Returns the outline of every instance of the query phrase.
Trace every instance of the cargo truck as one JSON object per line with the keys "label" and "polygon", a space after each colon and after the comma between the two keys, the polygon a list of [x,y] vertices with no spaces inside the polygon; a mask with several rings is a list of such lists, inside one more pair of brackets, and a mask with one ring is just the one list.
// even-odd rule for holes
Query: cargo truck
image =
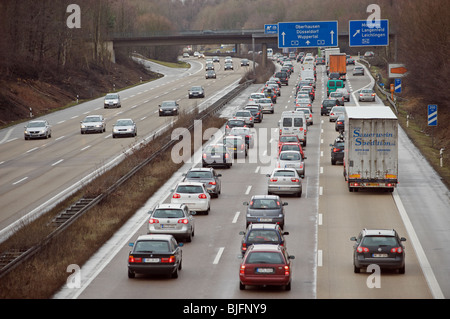
{"label": "cargo truck", "polygon": [[334,53],[329,56],[329,73],[339,73],[340,77],[341,80],[345,81],[346,80],[347,68],[346,59],[346,55],[345,53],[341,53],[337,54]]}
{"label": "cargo truck", "polygon": [[338,48],[328,48],[324,50],[325,54],[325,60],[326,66],[329,66],[329,56],[332,54],[338,54],[340,53],[340,49]]}
{"label": "cargo truck", "polygon": [[345,147],[344,156],[344,176],[350,192],[358,191],[360,189],[383,189],[392,192],[398,184],[398,122],[396,116],[389,107],[381,106],[365,106],[363,107],[346,107],[345,123],[344,128]]}

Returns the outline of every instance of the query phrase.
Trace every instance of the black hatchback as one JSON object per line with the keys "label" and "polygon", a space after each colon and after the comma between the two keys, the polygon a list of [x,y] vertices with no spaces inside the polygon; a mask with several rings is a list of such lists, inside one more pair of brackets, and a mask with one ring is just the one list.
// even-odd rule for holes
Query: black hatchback
{"label": "black hatchback", "polygon": [[407,240],[403,237],[399,237],[398,233],[393,229],[363,229],[357,237],[351,237],[350,240],[355,241],[353,258],[354,260],[354,272],[359,273],[361,268],[366,268],[371,265],[377,265],[382,269],[397,269],[400,274],[405,274],[405,249],[402,242]]}
{"label": "black hatchback", "polygon": [[289,234],[289,232],[284,232],[279,225],[275,224],[250,224],[245,232],[243,230],[238,234],[243,235],[241,242],[241,252],[243,256],[247,250],[251,245],[262,244],[271,244],[280,245],[286,247],[286,241],[284,236]]}
{"label": "black hatchback", "polygon": [[333,144],[330,144],[331,148],[331,164],[334,165],[339,161],[339,162],[343,162],[344,158],[344,140],[339,138],[337,138],[334,142]]}

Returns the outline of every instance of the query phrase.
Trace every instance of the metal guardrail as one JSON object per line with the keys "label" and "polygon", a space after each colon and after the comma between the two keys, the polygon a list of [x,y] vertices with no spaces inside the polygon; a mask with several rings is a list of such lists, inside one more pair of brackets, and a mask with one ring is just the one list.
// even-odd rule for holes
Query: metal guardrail
{"label": "metal guardrail", "polygon": [[[80,217],[94,207],[134,175],[141,169],[150,163],[177,142],[176,140],[170,140],[154,154],[136,166],[107,189],[105,192],[94,198],[81,198],[78,202],[56,216],[48,226],[56,228],[38,244],[27,249],[13,249],[0,254],[0,279],[5,275],[37,253],[47,244],[54,239],[72,224]],[[249,80],[233,89],[208,107],[201,115],[198,120],[202,120],[217,113],[228,103],[232,100],[245,89],[255,81]],[[187,129],[190,130],[194,129],[195,122]]]}

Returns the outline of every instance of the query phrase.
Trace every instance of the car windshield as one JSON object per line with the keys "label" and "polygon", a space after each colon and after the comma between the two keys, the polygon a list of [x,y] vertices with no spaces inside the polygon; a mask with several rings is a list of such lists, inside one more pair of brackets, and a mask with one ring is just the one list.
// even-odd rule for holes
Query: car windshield
{"label": "car windshield", "polygon": [[280,136],[280,142],[298,142],[298,137],[296,136]]}
{"label": "car windshield", "polygon": [[280,160],[291,161],[297,161],[301,159],[300,154],[296,152],[290,152],[288,153],[281,153],[280,156]]}
{"label": "car windshield", "polygon": [[365,237],[364,237],[361,244],[367,246],[393,246],[397,245],[397,241],[395,237],[389,236],[367,236]]}
{"label": "car windshield", "polygon": [[252,264],[284,264],[284,262],[281,254],[277,252],[251,252],[247,258],[245,263]]}
{"label": "car windshield", "polygon": [[271,104],[272,102],[272,100],[267,98],[263,98],[265,99],[260,99],[259,102],[260,103],[266,104],[265,103]]}
{"label": "car windshield", "polygon": [[32,122],[28,123],[27,127],[43,127],[45,126],[45,122]]}
{"label": "car windshield", "polygon": [[118,95],[116,94],[107,94],[105,98],[106,99],[118,99]]}
{"label": "car windshield", "polygon": [[132,120],[118,120],[116,124],[118,126],[129,126],[133,124]]}
{"label": "car windshield", "polygon": [[281,147],[281,151],[289,151],[291,150],[296,151],[300,151],[300,149],[299,145],[284,145]]}
{"label": "car windshield", "polygon": [[176,102],[174,101],[165,101],[163,102],[162,102],[161,106],[170,107],[176,106]]}
{"label": "car windshield", "polygon": [[328,100],[324,100],[323,103],[324,106],[331,106],[329,105],[335,106],[336,104],[336,100],[330,99]]}
{"label": "car windshield", "polygon": [[253,243],[266,243],[275,242],[273,243],[279,242],[279,238],[277,234],[274,230],[273,230],[254,229],[256,230],[251,230],[249,234],[248,233],[247,241]]}
{"label": "car windshield", "polygon": [[203,190],[201,186],[195,185],[180,185],[179,187],[178,185],[176,192],[179,193],[193,193],[191,194],[199,193],[203,193]]}
{"label": "car windshield", "polygon": [[295,176],[295,172],[290,170],[279,170],[275,172],[274,172],[273,176],[284,177],[291,177]]}
{"label": "car windshield", "polygon": [[344,146],[344,142],[336,142],[335,145],[336,148],[343,148]]}
{"label": "car windshield", "polygon": [[309,105],[310,101],[309,99],[305,99],[301,98],[303,99],[299,99],[298,103],[308,103]]}
{"label": "car windshield", "polygon": [[203,89],[200,87],[192,87],[191,90],[196,91],[200,91]]}
{"label": "car windshield", "polygon": [[101,118],[99,117],[86,117],[83,122],[100,122],[101,120]]}
{"label": "car windshield", "polygon": [[169,252],[169,243],[166,241],[159,241],[153,240],[151,241],[147,240],[145,241],[138,241],[135,246],[134,251],[135,252]]}
{"label": "car windshield", "polygon": [[274,209],[279,208],[281,207],[280,202],[275,199],[271,199],[269,198],[267,199],[255,199],[250,203],[250,207],[253,209]]}
{"label": "car windshield", "polygon": [[234,135],[232,134],[238,135],[242,135],[249,134],[249,130],[245,128],[234,128],[230,131],[230,135]]}
{"label": "car windshield", "polygon": [[186,178],[213,178],[213,175],[211,171],[190,171],[186,174]]}

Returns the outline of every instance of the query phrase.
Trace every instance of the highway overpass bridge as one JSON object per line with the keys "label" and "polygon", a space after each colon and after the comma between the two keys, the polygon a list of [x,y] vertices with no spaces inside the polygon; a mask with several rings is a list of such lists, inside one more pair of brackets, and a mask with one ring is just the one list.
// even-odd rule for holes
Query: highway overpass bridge
{"label": "highway overpass bridge", "polygon": [[[173,45],[190,45],[213,44],[235,44],[237,53],[239,56],[240,44],[247,44],[252,45],[261,44],[263,54],[262,59],[262,64],[265,65],[267,61],[267,49],[269,45],[274,48],[278,47],[278,38],[277,34],[265,34],[263,29],[257,29],[255,30],[231,30],[227,31],[223,30],[186,31],[174,33],[144,34],[140,35],[132,34],[117,34],[113,35],[108,46],[114,57],[114,49],[122,47],[156,46]],[[338,33],[339,43],[348,43],[348,31]]]}

